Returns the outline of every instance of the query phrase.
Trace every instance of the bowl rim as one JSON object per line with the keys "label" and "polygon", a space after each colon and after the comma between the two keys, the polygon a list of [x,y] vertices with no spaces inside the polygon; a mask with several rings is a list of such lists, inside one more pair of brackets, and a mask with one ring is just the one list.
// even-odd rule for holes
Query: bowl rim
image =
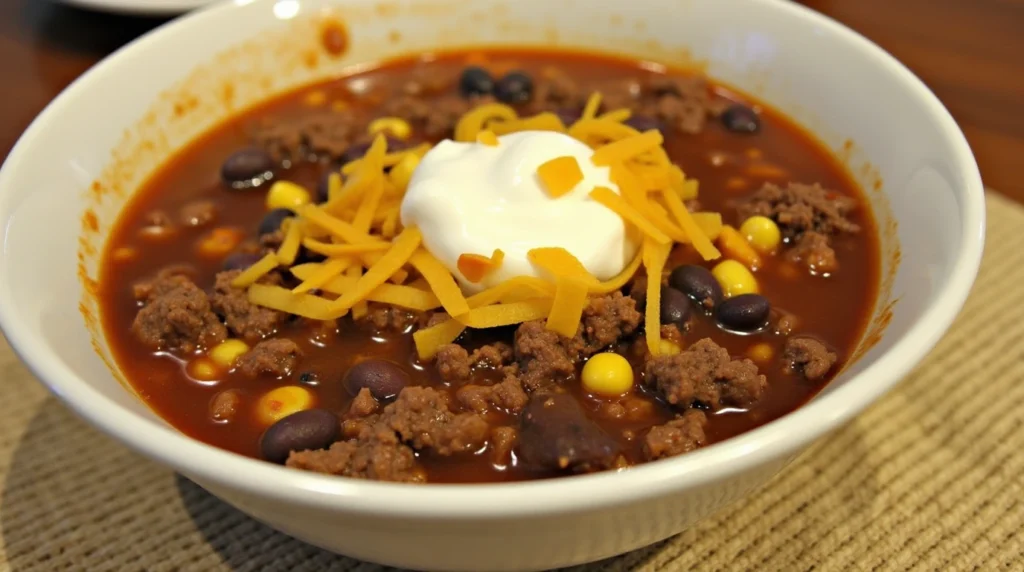
{"label": "bowl rim", "polygon": [[[960,247],[949,279],[922,316],[898,342],[850,382],[776,420],[728,440],[682,456],[633,467],[627,470],[534,481],[488,484],[428,484],[414,486],[315,474],[274,465],[209,446],[170,427],[127,410],[77,377],[70,368],[51,356],[53,350],[24,330],[16,320],[15,302],[8,288],[0,288],[0,327],[17,354],[47,387],[72,410],[105,433],[141,453],[199,481],[297,506],[390,517],[444,519],[487,519],[558,514],[612,508],[708,485],[787,457],[847,421],[895,385],[932,349],[962,308],[977,273],[983,248],[985,225],[984,191],[978,168],[965,137],[945,107],[920,79],[883,49],[847,27],[804,6],[789,2],[764,2],[799,25],[816,27],[863,52],[911,90],[951,143],[965,187],[961,205]],[[201,19],[220,17],[240,4],[222,2],[170,22],[134,40],[79,77],[44,109],[19,139],[0,171],[0,192],[9,185],[15,170],[44,131],[52,128],[50,117],[73,104],[79,94],[102,83],[122,59],[134,56],[137,47],[156,43]],[[0,261],[7,257],[6,249],[1,249]]]}

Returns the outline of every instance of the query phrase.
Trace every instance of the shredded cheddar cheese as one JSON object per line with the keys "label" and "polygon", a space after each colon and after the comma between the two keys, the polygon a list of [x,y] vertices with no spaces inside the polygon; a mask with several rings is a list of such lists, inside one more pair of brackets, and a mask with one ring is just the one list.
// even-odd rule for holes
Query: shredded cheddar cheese
{"label": "shredded cheddar cheese", "polygon": [[238,288],[244,288],[253,284],[258,280],[276,268],[281,263],[276,253],[271,253],[266,255],[260,260],[242,272],[232,280],[231,286]]}
{"label": "shredded cheddar cheese", "polygon": [[476,141],[481,144],[491,146],[499,146],[499,141],[497,137],[493,131],[487,130],[482,130],[477,134]]}
{"label": "shredded cheddar cheese", "polygon": [[590,197],[620,215],[623,219],[637,227],[643,233],[659,244],[668,244],[672,239],[656,227],[638,211],[610,189],[603,187],[597,187],[590,193]]}
{"label": "shredded cheddar cheese", "polygon": [[645,339],[649,352],[653,355],[660,355],[660,340],[661,276],[669,254],[671,250],[671,244],[659,244],[648,238],[644,241],[643,250],[643,256],[647,277],[646,303],[645,314]]}
{"label": "shredded cheddar cheese", "polygon": [[[697,198],[700,185],[670,160],[663,146],[665,137],[657,130],[641,132],[624,123],[632,116],[629,109],[602,110],[601,93],[591,94],[578,120],[569,125],[553,112],[520,117],[514,108],[500,103],[480,104],[463,115],[455,125],[455,141],[499,147],[501,135],[529,130],[562,132],[590,146],[593,166],[610,168],[610,177],[621,192],[599,186],[591,190],[588,197],[617,214],[642,246],[618,276],[599,282],[570,251],[555,246],[530,250],[527,257],[543,276],[516,276],[466,298],[453,273],[424,247],[419,230],[401,225],[401,203],[417,166],[433,145],[425,143],[404,150],[389,150],[384,128],[378,131],[363,157],[345,164],[327,177],[327,203],[295,206],[296,214],[282,223],[282,245],[236,276],[231,286],[247,289],[251,303],[315,320],[334,320],[350,313],[357,319],[368,312],[368,303],[383,303],[420,313],[443,309],[449,319],[412,333],[418,356],[423,360],[431,359],[443,345],[455,342],[466,328],[480,329],[512,325],[532,320],[545,320],[545,327],[565,337],[576,336],[590,296],[619,292],[642,270],[647,279],[646,344],[652,355],[662,351],[660,332],[660,286],[668,255],[677,243],[693,249],[708,262],[725,255],[755,269],[763,262],[743,236],[714,212],[689,212],[684,202]],[[575,158],[567,156],[550,159],[536,169],[544,191],[553,199],[565,196],[583,180],[583,170]],[[503,264],[504,253],[498,248],[489,256],[467,252],[456,262],[457,273],[472,283],[479,283]],[[292,289],[260,283],[261,278],[280,268],[302,282]],[[295,264],[302,248],[327,258],[320,262]]]}
{"label": "shredded cheddar cheese", "polygon": [[425,279],[440,301],[445,310],[449,315],[457,318],[470,310],[461,290],[448,270],[432,255],[421,248],[410,257],[409,261],[413,266]]}

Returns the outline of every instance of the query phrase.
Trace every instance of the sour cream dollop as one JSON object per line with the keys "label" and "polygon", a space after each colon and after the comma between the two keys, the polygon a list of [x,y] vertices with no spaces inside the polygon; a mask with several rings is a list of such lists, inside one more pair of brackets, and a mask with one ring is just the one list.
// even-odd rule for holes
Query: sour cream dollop
{"label": "sour cream dollop", "polygon": [[[517,276],[544,276],[527,258],[530,249],[545,247],[562,247],[572,254],[599,280],[607,280],[621,272],[637,252],[638,244],[619,215],[587,196],[596,185],[606,187],[618,193],[620,189],[610,179],[609,168],[595,166],[591,161],[592,151],[587,145],[565,134],[545,131],[526,131],[500,136],[498,146],[444,140],[426,154],[413,174],[401,206],[401,219],[404,226],[415,226],[420,229],[425,247],[454,274],[466,291],[475,292]],[[581,168],[583,179],[568,193],[556,199],[547,195],[536,171],[541,164],[560,156],[573,156]],[[501,249],[505,256],[501,267],[487,275],[480,283],[472,284],[457,269],[459,255],[468,253],[490,256],[495,249]]]}

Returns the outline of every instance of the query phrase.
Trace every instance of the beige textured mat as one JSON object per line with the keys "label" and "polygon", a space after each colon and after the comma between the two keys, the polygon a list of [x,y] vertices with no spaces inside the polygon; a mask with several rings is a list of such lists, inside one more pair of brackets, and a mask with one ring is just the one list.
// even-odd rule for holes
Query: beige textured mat
{"label": "beige textured mat", "polygon": [[[994,194],[988,198],[989,231],[986,254],[979,281],[962,315],[928,360],[897,389],[840,432],[819,443],[761,491],[672,540],[579,570],[589,570],[1024,570],[1024,304],[1024,209]],[[20,571],[103,570],[380,570],[375,566],[333,555],[286,537],[248,518],[181,477],[130,452],[81,423],[40,387],[0,340],[0,569]]]}

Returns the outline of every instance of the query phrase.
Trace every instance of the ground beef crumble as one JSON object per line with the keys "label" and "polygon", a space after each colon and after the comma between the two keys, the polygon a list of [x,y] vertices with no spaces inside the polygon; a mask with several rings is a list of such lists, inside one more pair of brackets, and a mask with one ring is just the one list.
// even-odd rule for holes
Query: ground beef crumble
{"label": "ground beef crumble", "polygon": [[437,390],[424,387],[408,387],[403,389],[394,402],[385,407],[381,415],[380,423],[386,426],[398,434],[402,441],[407,443],[415,449],[429,449],[440,455],[449,455],[478,449],[485,443],[490,428],[485,420],[476,413],[452,413],[445,395]]}
{"label": "ground beef crumble", "polygon": [[791,369],[800,373],[809,380],[817,380],[826,376],[838,360],[837,354],[829,349],[821,342],[815,339],[807,337],[793,337],[786,341],[783,352],[783,359],[787,361]]}
{"label": "ground beef crumble", "polygon": [[466,383],[472,378],[474,368],[481,367],[497,368],[512,362],[514,356],[512,348],[507,344],[499,342],[498,343],[482,346],[471,353],[463,347],[457,344],[448,344],[440,348],[436,356],[436,368],[443,380],[452,383]]}
{"label": "ground beef crumble", "polygon": [[817,184],[790,183],[785,188],[767,182],[763,187],[737,206],[741,221],[756,214],[774,219],[787,239],[793,239],[807,231],[812,231],[827,235],[859,232],[860,227],[848,218],[856,207],[856,202],[853,198],[827,190]]}
{"label": "ground beef crumble", "polygon": [[662,355],[649,357],[645,365],[645,380],[647,384],[657,388],[669,403],[679,408],[701,405],[716,409],[724,405],[743,407],[750,406],[758,401],[768,386],[766,377],[758,373],[756,365],[748,359],[732,359],[727,351],[708,338],[703,338],[677,355]]}
{"label": "ground beef crumble", "polygon": [[[232,270],[218,273],[215,278],[214,291],[210,299],[214,311],[223,317],[227,326],[235,335],[249,343],[255,343],[267,336],[273,335],[288,317],[285,313],[255,305],[249,301],[247,291],[241,288],[236,288],[231,285],[232,280],[240,274],[241,270]],[[280,275],[272,272],[261,279],[261,283],[280,284]]]}
{"label": "ground beef crumble", "polygon": [[199,348],[212,346],[227,338],[227,330],[212,309],[209,297],[186,276],[170,272],[161,274],[154,280],[136,285],[133,294],[143,303],[132,324],[132,332],[146,346],[156,350],[192,352]]}
{"label": "ground beef crumble", "polygon": [[309,160],[315,157],[326,159],[338,159],[364,132],[351,114],[343,112],[325,111],[289,120],[275,117],[254,126],[252,136],[256,144],[265,149],[276,162],[282,163]]}
{"label": "ground beef crumble", "polygon": [[378,412],[379,408],[379,404],[369,389],[364,387],[359,392],[353,400],[349,409],[348,416],[356,418],[365,418]]}
{"label": "ground beef crumble", "polygon": [[386,304],[374,303],[370,302],[368,306],[368,311],[366,315],[358,320],[361,324],[366,324],[378,333],[407,333],[418,321],[418,315],[404,309]]}
{"label": "ground beef crumble", "polygon": [[365,426],[357,439],[336,442],[328,450],[296,451],[291,453],[285,464],[289,467],[342,476],[394,482],[424,482],[426,478],[424,471],[417,464],[413,450],[399,441],[397,435],[384,425]]}
{"label": "ground beef crumble", "polygon": [[682,416],[665,424],[651,428],[643,438],[643,454],[645,459],[649,461],[682,454],[692,451],[706,444],[705,427],[707,423],[707,416],[703,411],[691,409],[684,412]]}
{"label": "ground beef crumble", "polygon": [[261,342],[237,359],[235,367],[239,372],[248,377],[255,377],[263,375],[280,378],[288,377],[294,369],[302,353],[298,345],[290,339],[284,338],[273,338]]}
{"label": "ground beef crumble", "polygon": [[835,251],[831,246],[829,236],[815,231],[806,231],[800,235],[785,253],[785,257],[794,262],[803,264],[814,273],[832,273],[839,269]]}
{"label": "ground beef crumble", "polygon": [[642,320],[642,316],[636,309],[635,300],[618,292],[609,295],[592,297],[584,310],[582,320],[576,335],[572,338],[565,338],[546,328],[541,321],[526,322],[519,326],[515,335],[515,355],[521,369],[523,385],[530,391],[559,380],[570,378],[575,375],[577,362],[605,348],[619,339],[636,331]]}
{"label": "ground beef crumble", "polygon": [[736,206],[741,220],[757,214],[774,219],[790,247],[784,255],[790,260],[803,264],[813,273],[833,273],[839,268],[836,254],[831,245],[831,236],[842,233],[856,233],[860,231],[860,226],[849,219],[856,206],[856,199],[825,189],[817,184],[791,183],[784,187],[767,182],[761,189]]}
{"label": "ground beef crumble", "polygon": [[501,382],[491,385],[467,385],[459,389],[456,394],[457,400],[466,408],[481,414],[496,408],[511,414],[518,414],[527,403],[528,397],[518,377],[513,373],[509,372]]}

